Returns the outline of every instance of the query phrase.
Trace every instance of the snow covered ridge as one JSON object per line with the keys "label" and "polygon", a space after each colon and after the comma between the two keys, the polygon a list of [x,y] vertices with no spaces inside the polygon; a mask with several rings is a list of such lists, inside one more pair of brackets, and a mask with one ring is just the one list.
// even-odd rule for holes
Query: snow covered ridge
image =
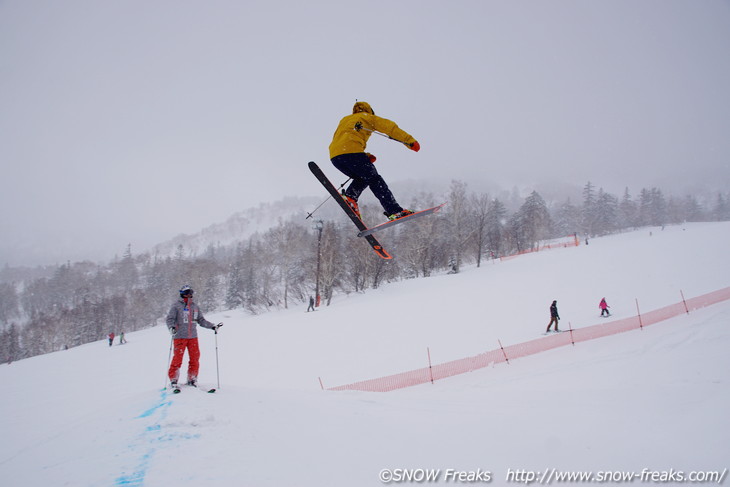
{"label": "snow covered ridge", "polygon": [[436,381],[501,363],[514,359],[536,354],[561,347],[639,329],[662,322],[671,318],[730,299],[730,287],[722,289],[686,300],[682,294],[682,301],[641,315],[637,301],[637,316],[575,329],[571,327],[545,337],[505,347],[498,348],[481,354],[432,366],[429,353],[429,366],[423,368],[397,374],[330,388],[331,391],[343,391],[347,390],[373,392],[386,392]]}

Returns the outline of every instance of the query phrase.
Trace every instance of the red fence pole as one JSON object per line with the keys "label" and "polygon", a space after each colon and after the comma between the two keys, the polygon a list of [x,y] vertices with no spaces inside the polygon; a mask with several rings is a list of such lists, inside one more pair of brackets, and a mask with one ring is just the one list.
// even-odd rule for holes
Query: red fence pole
{"label": "red fence pole", "polygon": [[639,319],[640,329],[643,330],[643,325],[639,308],[638,299],[639,298],[635,298],[638,317]]}
{"label": "red fence pole", "polygon": [[571,322],[569,322],[569,328],[571,340],[572,345],[574,346],[575,344],[573,337],[573,330],[571,324]]}
{"label": "red fence pole", "polygon": [[499,346],[500,344],[500,349],[502,350],[504,357],[508,365],[509,363],[509,361],[505,351],[502,345],[500,340],[498,340]]}
{"label": "red fence pole", "polygon": [[680,288],[680,292],[682,299],[686,312],[686,314],[689,314],[689,312],[685,298],[683,293],[681,289]]}
{"label": "red fence pole", "polygon": [[430,380],[433,385],[434,382],[432,370],[432,366],[430,353],[430,349],[431,348],[427,347],[428,360],[429,364],[429,368]]}

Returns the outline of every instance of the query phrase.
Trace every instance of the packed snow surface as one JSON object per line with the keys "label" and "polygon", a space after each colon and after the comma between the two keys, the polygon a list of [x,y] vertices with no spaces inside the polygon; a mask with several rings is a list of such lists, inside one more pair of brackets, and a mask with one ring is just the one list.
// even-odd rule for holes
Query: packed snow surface
{"label": "packed snow surface", "polygon": [[[306,314],[306,304],[254,317],[237,310],[208,314],[210,321],[226,323],[217,336],[201,328],[201,389],[183,387],[181,395],[164,388],[170,338],[164,325],[127,335],[128,344],[110,346],[104,341],[0,366],[0,482],[4,486],[376,486],[429,474],[437,476],[432,484],[525,483],[530,472],[677,472],[721,471],[730,466],[729,301],[638,330],[565,347],[429,384],[388,393],[332,392],[326,388],[427,366],[427,348],[435,364],[504,346],[541,337],[548,323],[550,302],[557,299],[563,326],[576,328],[635,315],[638,305],[642,312],[730,286],[730,223],[708,223],[647,229],[592,240],[576,248],[552,250],[465,268],[462,273],[392,283],[364,293],[336,296],[331,305]],[[606,297],[614,316],[599,319],[600,298]],[[217,386],[216,346],[219,360],[220,389],[212,395],[203,390]],[[364,244],[351,252],[371,251]]]}

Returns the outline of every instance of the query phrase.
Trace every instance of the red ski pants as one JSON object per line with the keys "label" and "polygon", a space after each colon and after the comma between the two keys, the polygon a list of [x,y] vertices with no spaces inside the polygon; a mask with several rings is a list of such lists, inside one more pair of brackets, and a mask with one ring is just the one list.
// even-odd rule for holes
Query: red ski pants
{"label": "red ski pants", "polygon": [[174,339],[174,351],[173,356],[168,373],[168,377],[172,380],[177,381],[179,376],[179,371],[182,365],[184,353],[187,348],[189,361],[187,376],[188,381],[197,379],[199,368],[199,362],[200,352],[197,338],[191,339]]}

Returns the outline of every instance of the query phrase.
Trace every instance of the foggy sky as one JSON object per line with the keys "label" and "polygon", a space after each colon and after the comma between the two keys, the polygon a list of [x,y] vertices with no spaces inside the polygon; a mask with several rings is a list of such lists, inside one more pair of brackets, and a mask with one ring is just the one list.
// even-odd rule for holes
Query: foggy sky
{"label": "foggy sky", "polygon": [[730,4],[727,0],[501,1],[223,1],[203,2],[188,0],[101,2],[93,0],[40,1],[8,0],[0,2],[0,163],[2,167],[0,265],[41,264],[87,259],[107,259],[122,253],[129,242],[137,253],[179,233],[192,233],[248,207],[292,195],[324,195],[305,164],[316,159],[334,176],[326,151],[339,118],[349,113],[356,99],[369,101],[378,115],[391,119],[420,141],[419,154],[383,138],[373,137],[367,149],[378,156],[378,168],[388,182],[417,178],[492,182],[506,187],[592,183],[616,194],[656,186],[668,191],[727,191],[730,181]]}

